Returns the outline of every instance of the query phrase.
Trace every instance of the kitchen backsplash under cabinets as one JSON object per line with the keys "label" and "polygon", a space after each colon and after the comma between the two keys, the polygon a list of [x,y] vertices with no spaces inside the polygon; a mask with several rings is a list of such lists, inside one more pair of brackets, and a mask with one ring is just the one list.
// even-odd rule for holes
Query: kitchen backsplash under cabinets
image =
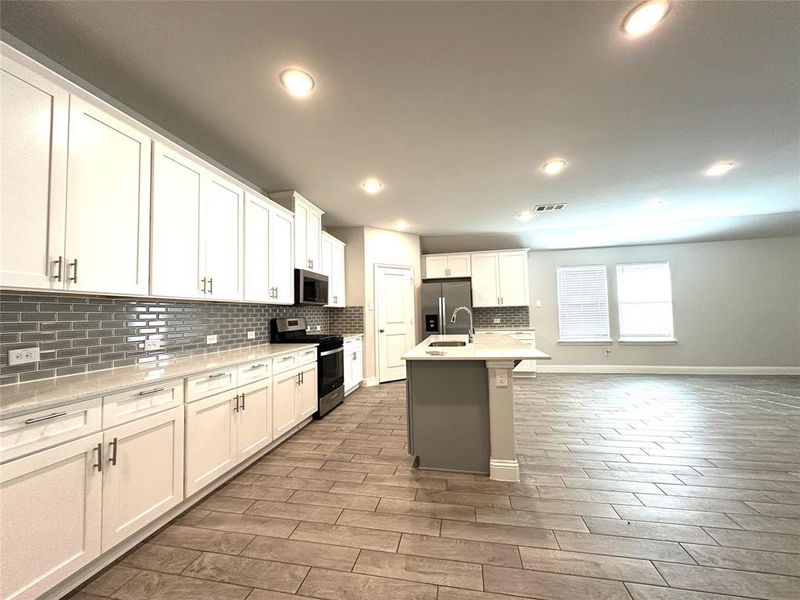
{"label": "kitchen backsplash under cabinets", "polygon": [[[477,307],[473,308],[473,318],[474,326],[479,329],[494,328],[506,328],[510,329],[530,327],[530,311],[528,306],[510,306],[506,307]],[[500,319],[499,323],[494,322],[495,319]]]}
{"label": "kitchen backsplash under cabinets", "polygon": [[[321,331],[346,334],[363,332],[363,307],[336,309],[314,306],[278,306],[242,303],[214,303],[114,297],[2,293],[0,297],[0,385],[132,365],[166,359],[244,347],[269,342],[269,320],[276,317],[301,316],[307,318],[310,328],[320,326]],[[35,347],[40,348],[40,362],[8,366],[8,350]],[[146,340],[160,340],[164,345],[156,350],[144,351]],[[206,335],[217,335],[217,344],[206,344]],[[246,336],[251,330],[256,335],[252,340]]]}

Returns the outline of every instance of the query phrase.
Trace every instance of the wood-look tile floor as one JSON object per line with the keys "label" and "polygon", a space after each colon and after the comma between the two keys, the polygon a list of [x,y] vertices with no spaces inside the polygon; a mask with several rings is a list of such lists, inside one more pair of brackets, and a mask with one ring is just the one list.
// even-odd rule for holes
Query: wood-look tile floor
{"label": "wood-look tile floor", "polygon": [[554,600],[719,600],[744,597],[772,600],[800,599],[800,378],[546,375],[534,380],[516,380],[517,442],[523,480],[518,485],[493,482],[482,476],[415,471],[407,454],[404,389],[401,383],[358,390],[335,412],[308,427],[88,583],[74,598],[84,600],[107,597],[123,600],[285,600],[307,598],[334,600],[500,600],[521,597]]}

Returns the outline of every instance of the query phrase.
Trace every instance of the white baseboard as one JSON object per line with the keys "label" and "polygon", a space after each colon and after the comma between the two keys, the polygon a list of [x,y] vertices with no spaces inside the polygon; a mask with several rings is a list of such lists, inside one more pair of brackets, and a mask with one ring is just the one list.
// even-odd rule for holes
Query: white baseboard
{"label": "white baseboard", "polygon": [[519,464],[517,460],[512,460],[490,459],[490,480],[513,482],[520,482],[519,468]]}
{"label": "white baseboard", "polygon": [[539,363],[538,368],[538,373],[585,374],[673,374],[696,375],[800,375],[800,367],[784,366],[773,367],[769,366],[677,366],[655,365],[548,365]]}
{"label": "white baseboard", "polygon": [[369,377],[362,380],[361,387],[371,387],[379,385],[379,381],[378,381],[377,377]]}

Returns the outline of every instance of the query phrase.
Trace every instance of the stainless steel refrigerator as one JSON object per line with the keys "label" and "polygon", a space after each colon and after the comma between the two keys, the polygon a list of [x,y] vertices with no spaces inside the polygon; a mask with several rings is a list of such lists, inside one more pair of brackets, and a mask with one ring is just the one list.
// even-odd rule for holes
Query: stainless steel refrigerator
{"label": "stainless steel refrigerator", "polygon": [[435,334],[468,334],[469,320],[467,313],[459,313],[456,323],[450,323],[450,318],[454,310],[460,306],[466,306],[472,310],[472,303],[471,282],[470,278],[454,278],[450,279],[424,279],[421,286],[421,303],[423,323],[423,339]]}

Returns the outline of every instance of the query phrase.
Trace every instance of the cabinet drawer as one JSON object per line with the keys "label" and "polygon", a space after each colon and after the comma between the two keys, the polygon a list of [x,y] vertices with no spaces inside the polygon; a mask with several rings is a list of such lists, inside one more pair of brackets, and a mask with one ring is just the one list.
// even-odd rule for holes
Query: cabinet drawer
{"label": "cabinet drawer", "polygon": [[353,339],[345,340],[344,345],[344,350],[345,354],[349,354],[358,350],[361,349],[361,339],[359,338]]}
{"label": "cabinet drawer", "polygon": [[317,348],[316,347],[305,350],[298,352],[297,366],[302,366],[308,364],[312,362],[316,362],[317,358]]}
{"label": "cabinet drawer", "polygon": [[265,359],[237,366],[237,387],[266,378],[271,374],[271,359]]}
{"label": "cabinet drawer", "polygon": [[298,357],[297,353],[273,358],[273,375],[283,373],[294,368],[298,365]]}
{"label": "cabinet drawer", "polygon": [[150,415],[182,404],[184,399],[183,380],[162,383],[103,397],[103,427],[107,428],[122,424],[138,418]]}
{"label": "cabinet drawer", "polygon": [[13,417],[0,421],[0,463],[11,459],[93,433],[101,429],[101,398],[96,398],[56,408],[43,410],[21,416]]}
{"label": "cabinet drawer", "polygon": [[187,379],[186,390],[186,398],[187,402],[191,402],[219,393],[232,389],[237,386],[236,379],[236,367],[207,372],[202,375],[194,376]]}

